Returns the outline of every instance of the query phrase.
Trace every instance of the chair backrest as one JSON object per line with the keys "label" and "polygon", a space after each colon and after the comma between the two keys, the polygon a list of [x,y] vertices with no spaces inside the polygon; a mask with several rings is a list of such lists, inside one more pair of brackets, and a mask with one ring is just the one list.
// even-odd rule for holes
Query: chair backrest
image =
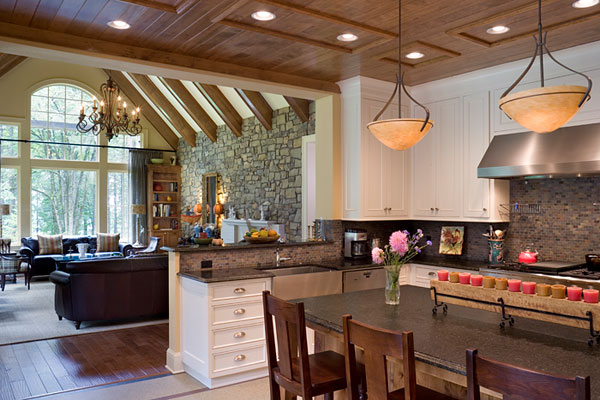
{"label": "chair backrest", "polygon": [[480,400],[480,385],[504,395],[504,398],[535,400],[547,399],[560,400],[590,400],[590,377],[567,378],[526,369],[478,356],[477,350],[468,349],[466,354],[467,360],[467,386],[468,400]]}
{"label": "chair backrest", "polygon": [[[264,314],[269,372],[283,388],[296,393],[302,393],[302,397],[308,399],[312,398],[312,389],[306,335],[304,303],[291,303],[278,298],[271,295],[269,291],[263,291],[263,298]],[[279,354],[279,360],[277,360],[276,343]],[[297,365],[297,369],[293,368],[294,360]]]}
{"label": "chair backrest", "polygon": [[150,242],[147,248],[139,251],[138,254],[141,253],[152,253],[157,251],[160,240],[160,238],[158,237],[150,237]]}
{"label": "chair backrest", "polygon": [[343,320],[346,363],[346,377],[351,400],[356,400],[360,398],[358,388],[360,379],[357,368],[355,346],[361,347],[364,351],[364,361],[366,373],[367,393],[369,400],[389,400],[389,393],[386,356],[403,360],[405,399],[416,399],[416,370],[414,350],[414,341],[412,331],[396,332],[378,328],[352,320],[351,315],[344,315]]}

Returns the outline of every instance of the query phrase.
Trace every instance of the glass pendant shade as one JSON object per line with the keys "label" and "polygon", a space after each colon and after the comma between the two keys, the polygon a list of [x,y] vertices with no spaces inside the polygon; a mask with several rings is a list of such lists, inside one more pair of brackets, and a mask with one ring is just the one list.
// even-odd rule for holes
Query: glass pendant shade
{"label": "glass pendant shade", "polygon": [[579,110],[581,105],[590,99],[587,87],[572,85],[560,85],[562,86],[542,87],[522,91],[506,95],[499,100],[499,106],[510,118],[522,126],[537,133],[547,133],[555,131],[569,121]]}
{"label": "glass pendant shade", "polygon": [[413,146],[423,138],[433,126],[433,121],[421,119],[403,118],[394,119],[380,120],[369,123],[367,127],[372,134],[383,144],[388,147],[395,150],[405,150]]}

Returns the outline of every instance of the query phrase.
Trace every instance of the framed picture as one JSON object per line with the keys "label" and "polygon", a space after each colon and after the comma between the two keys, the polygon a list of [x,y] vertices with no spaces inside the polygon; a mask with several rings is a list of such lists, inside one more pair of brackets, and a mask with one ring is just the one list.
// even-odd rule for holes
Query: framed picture
{"label": "framed picture", "polygon": [[464,239],[464,226],[446,226],[441,228],[441,234],[439,250],[439,254],[456,255],[461,255],[463,247]]}

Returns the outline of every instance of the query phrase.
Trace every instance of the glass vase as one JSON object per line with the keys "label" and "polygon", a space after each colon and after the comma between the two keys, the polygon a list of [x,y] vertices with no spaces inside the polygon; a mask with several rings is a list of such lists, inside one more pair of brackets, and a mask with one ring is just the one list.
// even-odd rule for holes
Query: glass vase
{"label": "glass vase", "polygon": [[385,303],[389,305],[398,305],[400,301],[400,293],[399,276],[401,268],[401,265],[396,265],[392,266],[385,266],[386,274],[385,299]]}

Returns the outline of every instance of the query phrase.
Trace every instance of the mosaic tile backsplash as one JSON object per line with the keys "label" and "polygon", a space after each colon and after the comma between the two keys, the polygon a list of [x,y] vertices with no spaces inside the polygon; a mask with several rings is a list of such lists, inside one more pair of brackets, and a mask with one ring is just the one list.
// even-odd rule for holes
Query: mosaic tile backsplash
{"label": "mosaic tile backsplash", "polygon": [[530,245],[539,252],[538,260],[584,261],[584,254],[600,251],[600,206],[595,204],[600,204],[600,176],[580,178],[530,180],[513,180],[510,185],[510,200],[513,205],[516,201],[520,204],[540,203],[541,209],[540,214],[512,214],[506,244],[506,260],[516,261],[519,253],[525,246]]}

